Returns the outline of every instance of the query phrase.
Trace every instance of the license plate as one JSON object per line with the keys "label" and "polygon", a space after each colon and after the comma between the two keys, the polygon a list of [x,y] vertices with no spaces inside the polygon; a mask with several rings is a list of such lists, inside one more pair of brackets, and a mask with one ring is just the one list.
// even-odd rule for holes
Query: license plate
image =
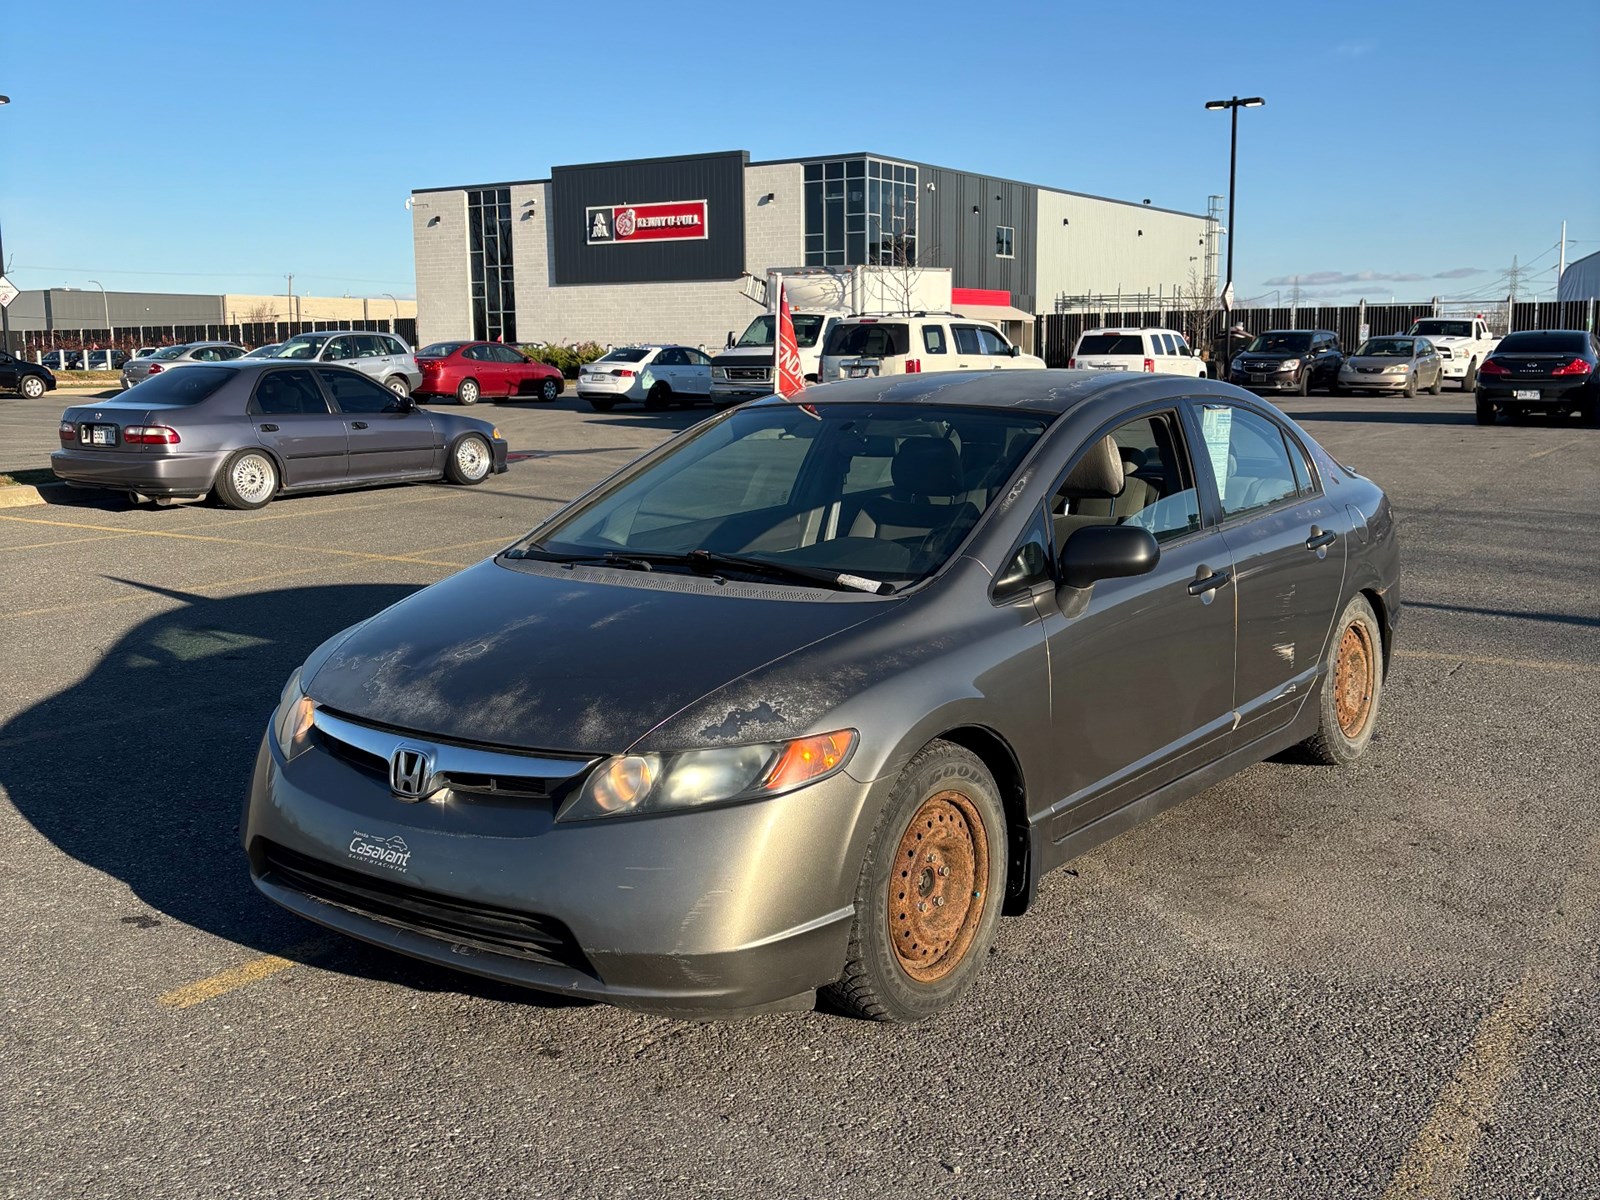
{"label": "license plate", "polygon": [[848,378],[864,378],[876,374],[876,369],[865,365],[851,365],[846,368]]}
{"label": "license plate", "polygon": [[116,427],[111,425],[102,425],[82,424],[79,430],[79,439],[81,444],[104,446],[112,446],[116,444]]}
{"label": "license plate", "polygon": [[1538,390],[1513,390],[1513,399],[1519,400],[1534,401],[1541,399],[1541,392]]}
{"label": "license plate", "polygon": [[1267,377],[1264,373],[1250,373],[1250,379],[1252,383],[1261,383],[1265,382]]}

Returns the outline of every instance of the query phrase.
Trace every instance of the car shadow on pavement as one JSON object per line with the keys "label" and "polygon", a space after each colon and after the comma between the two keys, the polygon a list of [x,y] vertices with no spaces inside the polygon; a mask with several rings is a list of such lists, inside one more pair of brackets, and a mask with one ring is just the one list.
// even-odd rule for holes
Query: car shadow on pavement
{"label": "car shadow on pavement", "polygon": [[281,910],[254,890],[239,839],[245,797],[259,742],[287,675],[326,637],[406,597],[414,586],[372,584],[301,587],[216,599],[129,584],[166,595],[180,603],[134,627],[103,651],[90,674],[0,725],[0,784],[16,809],[64,854],[127,885],[133,904],[74,915],[76,924],[159,939],[170,927],[191,926],[257,952],[311,962],[324,969],[435,991],[459,992],[545,1007],[575,1003],[417,962],[349,940]]}
{"label": "car shadow on pavement", "polygon": [[1319,421],[1361,423],[1366,424],[1379,423],[1450,425],[1475,425],[1477,420],[1473,412],[1395,410],[1373,407],[1347,410],[1290,410],[1290,414],[1296,422]]}

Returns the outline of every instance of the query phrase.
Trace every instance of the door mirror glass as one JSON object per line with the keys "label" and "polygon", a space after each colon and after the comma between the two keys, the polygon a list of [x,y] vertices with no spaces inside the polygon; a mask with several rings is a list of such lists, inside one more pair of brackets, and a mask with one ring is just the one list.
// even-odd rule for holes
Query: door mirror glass
{"label": "door mirror glass", "polygon": [[1159,560],[1160,550],[1152,534],[1143,528],[1127,525],[1081,527],[1069,536],[1059,555],[1060,579],[1063,585],[1074,588],[1086,588],[1101,579],[1143,575],[1152,570]]}

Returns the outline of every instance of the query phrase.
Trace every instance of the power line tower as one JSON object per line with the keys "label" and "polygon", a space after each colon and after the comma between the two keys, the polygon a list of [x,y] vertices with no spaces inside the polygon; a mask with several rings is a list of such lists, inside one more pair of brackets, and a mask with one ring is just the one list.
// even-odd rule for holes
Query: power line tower
{"label": "power line tower", "polygon": [[1519,286],[1527,272],[1519,267],[1518,257],[1514,254],[1513,263],[1506,275],[1509,303],[1516,304]]}

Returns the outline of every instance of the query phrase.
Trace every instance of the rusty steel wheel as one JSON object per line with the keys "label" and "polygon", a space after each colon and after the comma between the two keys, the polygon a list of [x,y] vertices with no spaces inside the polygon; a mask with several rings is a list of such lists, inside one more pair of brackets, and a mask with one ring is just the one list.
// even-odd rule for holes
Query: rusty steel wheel
{"label": "rusty steel wheel", "polygon": [[887,914],[892,947],[901,970],[921,984],[940,981],[962,962],[970,948],[988,898],[984,887],[988,876],[989,845],[983,822],[970,798],[951,789],[927,799],[917,811],[900,842],[894,861],[896,867],[887,899]]}
{"label": "rusty steel wheel", "polygon": [[1373,735],[1384,683],[1383,646],[1376,614],[1366,597],[1359,594],[1351,599],[1339,618],[1324,667],[1316,733],[1304,741],[1303,746],[1315,760],[1332,765],[1351,765],[1361,756]]}
{"label": "rusty steel wheel", "polygon": [[1337,653],[1334,681],[1334,700],[1336,717],[1342,733],[1349,739],[1357,739],[1365,728],[1371,716],[1374,696],[1375,666],[1370,635],[1363,622],[1355,621],[1346,626]]}
{"label": "rusty steel wheel", "polygon": [[936,739],[915,754],[902,772],[880,815],[857,882],[846,962],[837,981],[823,990],[827,1000],[842,1010],[868,1019],[909,1023],[931,1017],[953,1005],[978,976],[994,938],[1006,888],[1007,819],[1000,792],[982,758],[963,746]]}

